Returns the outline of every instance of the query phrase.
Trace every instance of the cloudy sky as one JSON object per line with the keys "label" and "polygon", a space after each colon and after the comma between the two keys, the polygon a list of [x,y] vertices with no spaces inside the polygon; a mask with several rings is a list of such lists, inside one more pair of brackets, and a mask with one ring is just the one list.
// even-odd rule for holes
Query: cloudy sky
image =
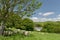
{"label": "cloudy sky", "polygon": [[35,13],[31,18],[34,22],[39,22],[52,21],[60,21],[60,0],[38,0],[43,3],[41,7],[42,8],[39,8],[36,12],[35,10],[36,15]]}

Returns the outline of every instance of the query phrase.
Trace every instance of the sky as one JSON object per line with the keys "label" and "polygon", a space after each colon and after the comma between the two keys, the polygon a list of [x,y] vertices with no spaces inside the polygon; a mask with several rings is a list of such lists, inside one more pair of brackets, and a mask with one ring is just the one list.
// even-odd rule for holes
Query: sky
{"label": "sky", "polygon": [[60,0],[40,0],[38,1],[42,2],[42,6],[37,10],[35,11],[36,15],[35,13],[31,18],[34,22],[39,22],[52,21],[60,21]]}

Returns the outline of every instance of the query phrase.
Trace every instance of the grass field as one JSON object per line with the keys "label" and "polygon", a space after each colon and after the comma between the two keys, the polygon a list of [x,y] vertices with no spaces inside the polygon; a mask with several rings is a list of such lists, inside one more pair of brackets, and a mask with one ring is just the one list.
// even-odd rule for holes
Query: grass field
{"label": "grass field", "polygon": [[6,37],[0,36],[0,40],[60,40],[60,34],[50,33],[37,32],[32,32],[30,36],[19,35],[19,34],[14,36]]}

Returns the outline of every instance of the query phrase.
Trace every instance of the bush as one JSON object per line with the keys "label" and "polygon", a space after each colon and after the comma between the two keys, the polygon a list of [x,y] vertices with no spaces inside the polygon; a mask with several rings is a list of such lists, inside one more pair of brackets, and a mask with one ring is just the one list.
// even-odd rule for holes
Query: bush
{"label": "bush", "polygon": [[22,29],[30,31],[34,30],[34,22],[31,20],[27,18],[25,18],[24,20],[23,18],[21,30]]}
{"label": "bush", "polygon": [[60,33],[60,23],[56,22],[46,22],[48,23],[44,24],[42,31],[44,32],[55,33]]}

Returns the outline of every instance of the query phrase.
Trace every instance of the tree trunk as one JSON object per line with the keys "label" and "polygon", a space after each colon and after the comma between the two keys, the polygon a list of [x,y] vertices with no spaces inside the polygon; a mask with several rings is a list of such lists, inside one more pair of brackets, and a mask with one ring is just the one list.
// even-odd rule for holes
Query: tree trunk
{"label": "tree trunk", "polygon": [[1,21],[0,31],[0,35],[3,35],[5,26],[4,25],[4,21]]}

